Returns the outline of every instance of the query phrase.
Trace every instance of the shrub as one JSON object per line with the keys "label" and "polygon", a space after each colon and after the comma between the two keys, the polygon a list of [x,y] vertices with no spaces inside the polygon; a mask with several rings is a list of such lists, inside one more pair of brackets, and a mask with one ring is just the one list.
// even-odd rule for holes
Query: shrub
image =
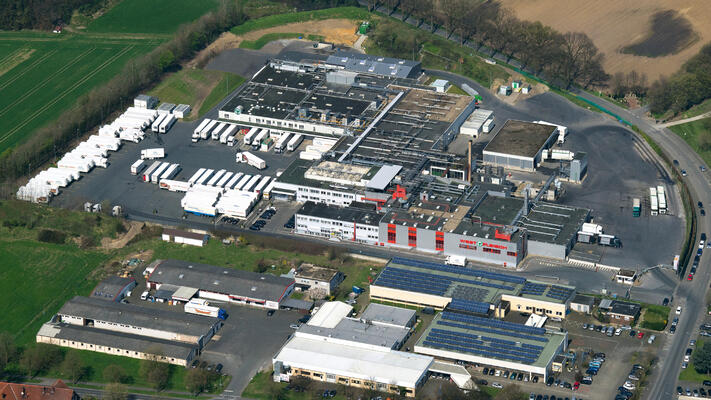
{"label": "shrub", "polygon": [[37,240],[47,243],[63,244],[66,239],[66,234],[60,231],[48,229],[43,229],[38,233]]}

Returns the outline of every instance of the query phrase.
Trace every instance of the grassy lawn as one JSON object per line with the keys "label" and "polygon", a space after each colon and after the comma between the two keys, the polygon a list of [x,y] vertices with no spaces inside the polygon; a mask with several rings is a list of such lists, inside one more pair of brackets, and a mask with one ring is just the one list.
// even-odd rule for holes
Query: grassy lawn
{"label": "grassy lawn", "polygon": [[639,325],[641,328],[653,330],[660,331],[664,330],[668,321],[669,311],[670,313],[670,308],[665,306],[657,305],[651,305],[647,304],[644,308],[642,320]]}
{"label": "grassy lawn", "polygon": [[[176,104],[187,104],[193,107],[190,115],[187,119],[193,119],[198,114],[202,115],[216,104],[213,99],[217,98],[218,103],[222,94],[229,89],[230,92],[245,80],[241,77],[227,72],[198,69],[183,69],[179,71],[171,74],[164,79],[148,93],[155,96],[163,102],[168,102]],[[205,109],[200,105],[209,103],[209,107]],[[197,106],[201,106],[199,110],[193,109]]]}
{"label": "grassy lawn", "polygon": [[285,39],[303,38],[305,34],[299,33],[270,33],[264,35],[256,40],[250,41],[246,40],[240,43],[240,48],[245,48],[249,49],[258,50],[264,47],[268,43],[276,40]]}
{"label": "grassy lawn", "polygon": [[306,21],[339,18],[358,20],[366,20],[372,18],[373,14],[362,8],[356,7],[337,7],[333,8],[310,11],[294,12],[268,16],[247,21],[247,22],[234,28],[231,30],[234,34],[239,35],[252,31],[269,28],[286,24]]}
{"label": "grassy lawn", "polygon": [[229,73],[223,73],[222,77],[209,93],[200,107],[198,113],[198,117],[203,115],[215,106],[229,94],[243,83],[245,79],[235,74]]}
{"label": "grassy lawn", "polygon": [[703,102],[690,108],[690,109],[682,113],[680,117],[682,118],[689,118],[697,116],[711,111],[711,99],[708,99]]}
{"label": "grassy lawn", "polygon": [[[287,400],[309,400],[317,397],[320,398],[323,391],[322,386],[316,382],[312,384],[308,391],[297,392],[287,390],[288,383],[277,383],[272,381],[271,373],[263,372],[258,372],[252,379],[249,384],[242,393],[242,398],[247,398],[261,400],[272,400],[276,398]],[[341,385],[338,386],[330,385],[336,387],[337,395],[332,399],[342,400],[346,399]]]}
{"label": "grassy lawn", "polygon": [[[694,369],[693,360],[693,353],[691,359],[686,369],[682,369],[679,376],[679,380],[690,382],[695,382],[701,384],[705,380],[711,379],[711,375],[703,374],[699,373]],[[694,353],[699,349],[703,348],[704,340],[701,336],[697,337],[697,341],[696,345],[694,349]]]}
{"label": "grassy lawn", "polygon": [[702,150],[697,140],[698,135],[707,130],[706,125],[710,119],[703,119],[682,124],[669,127],[669,128],[687,142],[702,158],[707,164],[711,164],[711,150]]}
{"label": "grassy lawn", "polygon": [[156,33],[161,34],[174,32],[182,24],[191,22],[211,10],[217,7],[218,0],[152,0],[148,1],[142,0],[123,0],[106,13],[88,24],[87,31],[105,33],[109,32]]}

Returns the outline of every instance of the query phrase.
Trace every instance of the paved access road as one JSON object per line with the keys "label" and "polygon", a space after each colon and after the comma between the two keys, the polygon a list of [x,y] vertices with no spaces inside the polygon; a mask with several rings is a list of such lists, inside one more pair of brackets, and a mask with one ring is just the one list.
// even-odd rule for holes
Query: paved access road
{"label": "paved access road", "polygon": [[[707,255],[704,255],[693,281],[682,280],[677,289],[673,306],[681,305],[683,308],[676,334],[671,336],[664,348],[658,356],[659,362],[653,373],[652,379],[649,379],[650,385],[644,394],[644,399],[657,400],[667,400],[676,397],[676,388],[685,349],[690,339],[695,338],[699,324],[706,310],[705,297],[711,277],[711,270]],[[650,136],[673,159],[678,160],[680,169],[685,169],[688,175],[684,178],[689,188],[695,205],[698,200],[707,205],[711,204],[711,186],[708,173],[700,171],[700,166],[705,164],[695,151],[681,138],[666,128],[655,125],[650,121],[631,112],[587,93],[579,92],[580,96],[602,105],[638,127]],[[698,235],[702,232],[711,232],[711,227],[707,218],[698,216]],[[697,234],[696,241],[700,240]]]}

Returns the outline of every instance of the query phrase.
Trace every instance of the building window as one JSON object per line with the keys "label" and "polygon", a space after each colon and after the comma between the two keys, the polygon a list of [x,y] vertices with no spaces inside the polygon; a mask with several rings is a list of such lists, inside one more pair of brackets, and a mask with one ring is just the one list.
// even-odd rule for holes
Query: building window
{"label": "building window", "polygon": [[387,230],[388,238],[388,243],[396,243],[396,228],[394,224],[388,224],[388,232]]}
{"label": "building window", "polygon": [[412,247],[416,247],[417,245],[417,228],[412,227],[408,227],[408,246]]}
{"label": "building window", "polygon": [[507,251],[507,255],[511,257],[515,257],[518,255],[516,254],[518,253],[509,251],[508,253]]}
{"label": "building window", "polygon": [[444,236],[443,232],[436,232],[435,243],[435,249],[438,251],[443,251],[444,249]]}

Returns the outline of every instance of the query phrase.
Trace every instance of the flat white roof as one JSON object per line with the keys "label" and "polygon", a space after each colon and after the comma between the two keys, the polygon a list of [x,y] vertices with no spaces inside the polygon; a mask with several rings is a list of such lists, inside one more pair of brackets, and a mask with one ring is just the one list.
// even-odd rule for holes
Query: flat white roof
{"label": "flat white roof", "polygon": [[282,362],[286,366],[365,380],[373,380],[379,383],[414,388],[433,363],[433,357],[391,350],[376,350],[331,343],[325,341],[299,337],[293,337],[280,351],[273,360]]}
{"label": "flat white roof", "polygon": [[384,190],[387,186],[395,177],[399,173],[403,166],[395,165],[383,165],[373,177],[367,184],[365,187],[380,190]]}
{"label": "flat white roof", "polygon": [[344,318],[350,314],[352,310],[352,306],[342,302],[335,301],[324,303],[314,315],[310,319],[307,323],[307,325],[329,328],[334,328]]}

